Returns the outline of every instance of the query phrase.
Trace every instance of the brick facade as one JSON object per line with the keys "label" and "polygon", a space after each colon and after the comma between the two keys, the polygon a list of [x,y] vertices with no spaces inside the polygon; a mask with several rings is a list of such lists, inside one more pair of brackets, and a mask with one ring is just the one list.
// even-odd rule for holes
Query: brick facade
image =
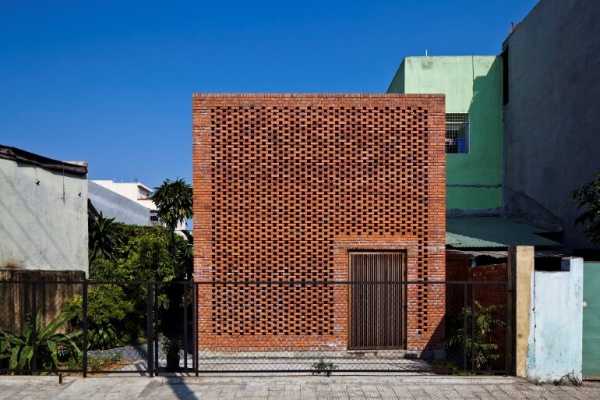
{"label": "brick facade", "polygon": [[[348,280],[348,251],[353,249],[394,250],[407,251],[407,280],[445,280],[445,199],[444,98],[437,95],[198,95],[193,96],[193,156],[195,281],[319,281]],[[203,349],[234,350],[346,349],[348,340],[348,287],[343,285],[315,286],[224,286],[218,285],[202,285],[199,294],[199,345]],[[443,285],[410,286],[407,292],[407,349],[421,350],[438,345],[442,334],[445,297]]]}

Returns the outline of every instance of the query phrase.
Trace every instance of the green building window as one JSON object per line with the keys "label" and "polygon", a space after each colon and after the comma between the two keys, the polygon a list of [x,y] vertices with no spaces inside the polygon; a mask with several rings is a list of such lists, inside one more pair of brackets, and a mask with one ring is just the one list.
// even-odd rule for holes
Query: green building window
{"label": "green building window", "polygon": [[446,145],[446,153],[468,153],[469,149],[469,113],[448,113],[446,116],[446,137],[445,141]]}

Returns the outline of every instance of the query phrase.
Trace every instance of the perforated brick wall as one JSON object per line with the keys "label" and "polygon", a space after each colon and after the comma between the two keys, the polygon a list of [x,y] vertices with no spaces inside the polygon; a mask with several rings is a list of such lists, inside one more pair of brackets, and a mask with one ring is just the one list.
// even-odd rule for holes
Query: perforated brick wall
{"label": "perforated brick wall", "polygon": [[[348,280],[348,251],[353,249],[394,250],[406,251],[408,256],[407,280],[444,279],[445,192],[444,101],[442,96],[426,95],[200,95],[193,96],[195,280],[200,281],[319,281]],[[202,285],[199,294],[199,343],[202,349],[346,349],[348,340],[348,287],[341,285],[319,286],[244,286]],[[419,350],[438,344],[443,332],[444,286],[413,285],[407,291],[407,348]]]}

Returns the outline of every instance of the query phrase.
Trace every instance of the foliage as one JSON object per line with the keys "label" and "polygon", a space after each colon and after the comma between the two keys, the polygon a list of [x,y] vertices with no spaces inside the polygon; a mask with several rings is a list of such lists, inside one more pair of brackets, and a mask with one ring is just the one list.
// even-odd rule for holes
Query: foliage
{"label": "foliage", "polygon": [[157,206],[158,212],[158,217],[167,227],[171,232],[175,229],[177,224],[184,221],[192,216],[192,187],[182,179],[178,179],[174,181],[166,179],[160,186],[156,188],[151,198]]}
{"label": "foliage", "polygon": [[[158,206],[158,216],[165,226],[135,226],[117,223],[110,219],[104,219],[100,213],[94,213],[94,221],[90,223],[90,254],[97,254],[90,261],[90,279],[95,280],[119,282],[115,284],[90,285],[88,301],[89,343],[90,349],[104,349],[137,342],[145,331],[146,302],[148,286],[142,282],[168,283],[191,275],[193,261],[191,244],[185,239],[173,233],[178,223],[190,217],[192,212],[192,188],[182,180],[166,180],[156,191],[152,198]],[[179,319],[174,321],[175,316],[179,317],[180,313],[163,313],[169,309],[178,309],[181,305],[180,287],[176,285],[164,285],[157,296],[161,327],[161,332],[167,334],[180,328]],[[82,301],[79,295],[69,305],[76,316],[71,322],[76,325],[81,323],[82,311]],[[104,223],[102,232],[110,232],[110,235],[94,234],[92,230],[97,229],[98,221]],[[91,240],[96,237],[105,238],[101,241]]]}
{"label": "foliage", "polygon": [[0,330],[0,359],[8,359],[10,370],[31,370],[34,354],[38,367],[49,370],[55,370],[60,362],[73,357],[78,357],[81,352],[75,341],[77,337],[81,335],[81,330],[69,333],[61,333],[71,316],[67,313],[63,313],[45,326],[40,313],[28,322],[21,335]]}
{"label": "foliage", "polygon": [[[121,355],[117,353],[113,354],[107,355],[88,355],[88,362],[87,360],[88,371],[96,372],[99,371],[105,371],[110,369],[121,361]],[[81,370],[83,367],[83,363],[81,355],[70,359],[66,363],[66,368],[70,370]]]}
{"label": "foliage", "polygon": [[168,248],[170,242],[168,231],[162,227],[134,227],[120,224],[119,229],[123,238],[122,242],[118,249],[118,257],[112,261],[101,257],[90,265],[90,278],[97,280],[111,280],[121,282],[131,282],[137,280],[143,281],[147,280],[167,282],[173,279],[177,273],[177,260],[173,260]]}
{"label": "foliage", "polygon": [[[106,349],[139,342],[145,331],[145,321],[147,290],[147,285],[139,282],[151,281],[168,283],[183,276],[186,268],[191,268],[192,262],[191,248],[186,240],[178,236],[171,239],[169,230],[162,226],[135,226],[115,223],[115,233],[119,238],[118,245],[114,252],[112,260],[100,255],[90,263],[90,278],[94,280],[118,282],[117,284],[90,285],[88,300],[88,321],[89,325],[88,338],[89,349]],[[76,296],[68,305],[75,316],[71,322],[78,327],[81,323],[82,309],[82,296]],[[161,290],[158,296],[159,313],[169,308],[169,294]],[[169,251],[171,240],[174,240],[175,258]]]}
{"label": "foliage", "polygon": [[312,374],[317,375],[324,374],[329,377],[332,373],[337,367],[334,363],[330,362],[326,362],[322,359],[321,359],[317,362],[312,364],[312,368],[313,370]]}
{"label": "foliage", "polygon": [[[88,295],[88,348],[93,349],[107,349],[129,343],[133,339],[131,333],[126,329],[128,320],[127,317],[134,312],[135,308],[134,302],[126,297],[122,287],[112,284],[98,285],[90,287]],[[82,297],[78,295],[68,302],[65,309],[73,316],[70,323],[80,327],[83,316],[83,301]]]}
{"label": "foliage", "polygon": [[120,242],[120,238],[118,234],[114,218],[105,218],[101,212],[97,212],[90,203],[90,210],[88,213],[88,232],[89,254],[90,262],[93,262],[99,255],[109,260],[113,260],[116,256],[116,252]]}
{"label": "foliage", "polygon": [[[475,300],[474,307],[465,307],[462,311],[462,317],[467,319],[467,332],[463,327],[459,328],[449,341],[449,346],[461,346],[467,354],[467,358],[471,360],[474,369],[478,370],[482,370],[489,367],[492,361],[499,359],[498,346],[494,341],[494,333],[497,328],[504,326],[504,322],[496,318],[498,306],[483,306]],[[469,327],[472,327],[472,334],[470,334]]]}
{"label": "foliage", "polygon": [[464,373],[455,363],[447,360],[434,360],[431,365],[434,373],[438,374],[447,375],[460,375]]}
{"label": "foliage", "polygon": [[[192,271],[190,263],[177,262],[179,258],[189,256],[188,248],[181,252],[177,245],[176,236],[174,232],[177,224],[184,221],[192,216],[192,205],[193,199],[191,186],[181,179],[171,181],[167,179],[160,186],[156,188],[152,198],[157,207],[158,219],[164,223],[169,231],[169,247],[173,262],[177,263],[181,268],[176,272],[175,279],[179,280],[190,279]],[[161,327],[170,344],[167,360],[167,370],[173,370],[179,367],[179,348],[181,340],[177,322],[179,313],[175,311],[183,306],[183,287],[179,285],[170,285],[166,290],[166,295],[169,306],[171,312],[165,314],[161,320]]]}
{"label": "foliage", "polygon": [[600,244],[600,174],[597,174],[594,180],[584,185],[580,188],[574,191],[572,195],[579,208],[583,210],[579,216],[576,219],[575,223],[583,225],[585,233],[592,242],[596,244]]}

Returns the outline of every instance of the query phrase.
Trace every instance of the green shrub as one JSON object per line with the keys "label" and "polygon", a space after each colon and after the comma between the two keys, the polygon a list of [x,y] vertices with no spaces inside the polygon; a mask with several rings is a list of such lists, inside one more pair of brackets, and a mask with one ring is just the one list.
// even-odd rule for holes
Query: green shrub
{"label": "green shrub", "polygon": [[[462,311],[462,318],[466,318],[467,322],[467,330],[463,327],[458,328],[455,333],[450,339],[449,344],[451,347],[458,346],[462,347],[462,350],[467,353],[467,357],[472,363],[474,369],[480,371],[491,366],[491,362],[497,360],[500,356],[498,352],[499,347],[495,342],[494,334],[496,329],[505,325],[504,322],[496,318],[497,312],[499,307],[494,305],[488,306],[483,306],[475,300],[474,307],[465,307]],[[469,327],[473,327],[470,333]]]}
{"label": "green shrub", "polygon": [[[137,332],[128,331],[128,318],[136,308],[134,302],[128,298],[121,286],[112,284],[103,284],[101,285],[93,285],[89,288],[88,297],[88,348],[93,350],[100,349],[107,349],[130,343],[133,339],[132,334]],[[66,306],[66,310],[72,315],[71,324],[75,326],[81,326],[83,317],[83,299],[78,294]]]}
{"label": "green shrub", "polygon": [[0,330],[0,359],[7,359],[9,370],[31,370],[34,355],[35,355],[38,368],[48,370],[56,370],[60,361],[79,356],[81,352],[75,341],[77,337],[81,335],[81,330],[68,333],[59,332],[67,327],[67,322],[72,316],[64,312],[45,326],[42,317],[39,313],[35,318],[31,318],[20,335]]}
{"label": "green shrub", "polygon": [[[95,280],[117,282],[118,284],[89,285],[88,300],[88,339],[89,349],[106,349],[138,342],[144,335],[146,324],[147,285],[138,283],[151,281],[167,283],[181,278],[183,270],[192,264],[192,255],[187,241],[177,236],[175,242],[177,252],[175,260],[169,250],[171,234],[162,226],[142,227],[114,223],[112,236],[116,237],[118,245],[109,259],[100,253],[90,262],[90,279]],[[67,306],[75,316],[71,322],[74,326],[80,326],[82,317],[82,296],[76,296]],[[168,309],[169,303],[167,292],[160,289],[157,298],[159,312]]]}

